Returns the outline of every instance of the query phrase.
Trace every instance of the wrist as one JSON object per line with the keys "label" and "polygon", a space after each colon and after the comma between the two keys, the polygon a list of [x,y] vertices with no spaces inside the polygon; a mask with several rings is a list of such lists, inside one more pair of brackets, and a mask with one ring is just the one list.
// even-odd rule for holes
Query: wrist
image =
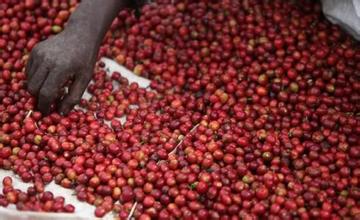
{"label": "wrist", "polygon": [[69,21],[64,29],[63,34],[70,37],[71,38],[76,38],[81,42],[85,42],[83,43],[90,44],[100,46],[101,43],[103,38],[103,34],[104,30],[102,30],[100,25],[96,25],[96,23],[89,22],[89,20],[85,19],[78,18],[74,18]]}
{"label": "wrist", "polygon": [[106,0],[106,4],[101,0],[83,0],[73,14],[71,16],[64,31],[77,36],[85,40],[95,44],[100,45],[105,35],[108,28],[120,10],[130,6],[134,0]]}

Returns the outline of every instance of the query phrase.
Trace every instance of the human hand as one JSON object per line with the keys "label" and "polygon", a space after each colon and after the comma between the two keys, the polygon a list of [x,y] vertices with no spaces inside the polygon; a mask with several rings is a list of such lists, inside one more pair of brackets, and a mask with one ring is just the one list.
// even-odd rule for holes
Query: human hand
{"label": "human hand", "polygon": [[26,67],[26,73],[28,81],[27,87],[30,93],[37,97],[37,107],[45,115],[50,113],[50,108],[56,99],[60,97],[60,92],[67,82],[72,79],[72,85],[70,85],[69,92],[65,95],[60,104],[59,112],[66,115],[80,100],[92,76],[95,63],[97,58],[98,46],[91,39],[73,32],[64,30],[63,32],[40,43],[35,46],[30,55],[28,63]]}
{"label": "human hand", "polygon": [[71,16],[64,31],[53,37],[36,45],[32,51],[25,71],[28,79],[28,89],[30,93],[37,97],[37,105],[39,110],[45,115],[50,112],[50,108],[56,99],[61,97],[60,91],[70,79],[71,81],[70,90],[63,98],[60,104],[60,113],[67,114],[72,108],[76,104],[80,101],[82,95],[91,79],[99,48],[109,26],[120,10],[128,7],[133,8],[138,8],[145,3],[146,0],[107,0],[105,5],[103,0],[82,1],[82,2]]}

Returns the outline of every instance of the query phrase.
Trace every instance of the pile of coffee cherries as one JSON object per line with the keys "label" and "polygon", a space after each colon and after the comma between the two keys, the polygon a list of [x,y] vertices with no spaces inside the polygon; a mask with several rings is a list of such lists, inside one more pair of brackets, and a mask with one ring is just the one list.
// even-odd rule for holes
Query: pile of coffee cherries
{"label": "pile of coffee cherries", "polygon": [[44,186],[41,182],[37,182],[34,186],[28,187],[27,191],[24,192],[18,189],[14,189],[12,181],[12,178],[7,176],[3,180],[3,190],[4,194],[0,194],[0,206],[6,207],[10,204],[16,204],[16,209],[24,211],[61,212],[74,212],[75,208],[73,205],[69,204],[65,205],[64,202],[65,199],[62,196],[54,197],[53,193],[48,191],[44,191]]}
{"label": "pile of coffee cherries", "polygon": [[[103,63],[99,62],[87,91],[92,95],[90,99],[84,100],[66,117],[55,112],[45,117],[34,108],[36,101],[25,89],[26,77],[23,70],[29,53],[36,43],[60,32],[79,1],[65,0],[3,0],[0,6],[0,168],[14,171],[24,182],[32,182],[35,186],[26,194],[11,188],[9,179],[4,180],[4,196],[0,196],[0,205],[15,204],[21,210],[74,212],[74,208],[53,197],[42,187],[52,181],[66,188],[73,188],[78,199],[96,206],[95,216],[100,217],[112,211],[120,220],[132,217],[139,219],[353,219],[360,218],[360,49],[357,42],[337,26],[327,21],[322,14],[320,3],[316,1],[254,0],[195,1],[159,0],[143,6],[139,20],[128,9],[120,12],[106,36],[98,55],[110,57],[137,74],[151,79],[151,88],[141,88],[137,83],[131,83],[118,72],[107,74]],[[126,123],[119,122],[119,117],[126,117]],[[30,201],[39,201],[27,204],[23,197]]]}

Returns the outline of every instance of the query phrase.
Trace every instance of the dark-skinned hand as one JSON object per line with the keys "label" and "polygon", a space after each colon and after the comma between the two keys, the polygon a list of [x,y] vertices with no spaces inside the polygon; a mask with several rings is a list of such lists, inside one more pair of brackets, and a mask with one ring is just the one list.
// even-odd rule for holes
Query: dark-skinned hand
{"label": "dark-skinned hand", "polygon": [[99,48],[103,38],[112,22],[120,10],[128,7],[135,8],[142,6],[146,2],[143,0],[106,0],[83,0],[75,11],[71,16],[63,32],[36,45],[31,52],[28,63],[25,70],[28,80],[27,85],[29,92],[37,98],[37,107],[42,113],[46,115],[50,113],[50,108],[55,101],[62,96],[61,92],[66,83],[70,80],[71,83],[69,91],[58,104],[60,113],[67,114],[80,100],[82,95],[91,79]]}
{"label": "dark-skinned hand", "polygon": [[35,46],[30,55],[28,63],[26,67],[26,73],[28,81],[27,86],[30,93],[37,97],[37,108],[45,115],[49,114],[50,107],[59,96],[61,90],[68,80],[72,80],[72,85],[70,85],[69,91],[62,100],[59,106],[60,113],[67,114],[80,100],[92,76],[94,65],[96,61],[98,50],[93,43],[87,42],[86,37],[82,37],[65,30],[65,31],[40,43]]}

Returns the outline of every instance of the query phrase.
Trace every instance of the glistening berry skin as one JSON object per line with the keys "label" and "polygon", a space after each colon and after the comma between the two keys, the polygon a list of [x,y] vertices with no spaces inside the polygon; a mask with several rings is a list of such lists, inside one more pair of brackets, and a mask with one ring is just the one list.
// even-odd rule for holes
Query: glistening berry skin
{"label": "glistening berry skin", "polygon": [[[4,189],[0,199],[0,205],[5,206],[13,202],[19,210],[72,212],[75,208],[65,204],[63,199],[44,192],[45,185],[53,180],[63,187],[74,189],[77,198],[95,206],[95,215],[100,217],[112,211],[117,212],[120,219],[126,219],[130,216],[141,219],[191,219],[250,218],[289,219],[293,218],[352,219],[359,216],[360,147],[359,97],[360,85],[358,77],[360,53],[358,44],[337,27],[324,20],[320,13],[320,4],[302,0],[295,4],[289,1],[220,1],[174,2],[162,0],[154,4],[145,5],[138,20],[127,11],[121,12],[113,23],[101,47],[99,56],[111,57],[136,73],[151,79],[151,91],[132,84],[117,71],[107,76],[103,63],[99,63],[88,88],[91,98],[80,102],[81,107],[88,111],[74,110],[65,116],[55,113],[45,116],[33,109],[37,101],[25,91],[26,77],[22,70],[29,53],[36,43],[60,31],[76,4],[76,1],[31,1],[19,2],[7,1],[0,3],[0,67],[0,165],[2,169],[12,169],[23,181],[34,183],[25,193],[14,189],[9,178],[3,179]],[[128,120],[122,125],[116,118],[125,115]]]}

